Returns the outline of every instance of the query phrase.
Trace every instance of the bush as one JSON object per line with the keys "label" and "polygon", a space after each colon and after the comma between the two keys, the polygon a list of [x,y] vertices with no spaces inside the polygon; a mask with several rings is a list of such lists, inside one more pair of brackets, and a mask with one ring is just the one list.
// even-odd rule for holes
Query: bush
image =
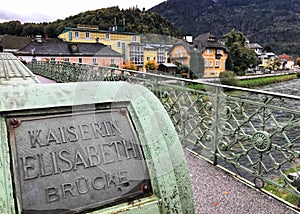
{"label": "bush", "polygon": [[300,78],[300,72],[297,72],[297,78]]}
{"label": "bush", "polygon": [[226,72],[221,72],[219,76],[221,84],[226,85],[234,86],[238,86],[239,82],[239,79],[237,79],[235,73],[232,71],[224,71]]}

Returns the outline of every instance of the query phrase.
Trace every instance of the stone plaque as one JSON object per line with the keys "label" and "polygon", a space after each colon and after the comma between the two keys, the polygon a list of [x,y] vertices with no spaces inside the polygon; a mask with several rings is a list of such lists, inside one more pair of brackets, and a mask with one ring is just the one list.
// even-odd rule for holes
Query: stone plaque
{"label": "stone plaque", "polygon": [[57,113],[42,115],[7,117],[7,122],[10,127],[10,141],[14,165],[14,176],[16,195],[23,213],[41,212],[54,213],[61,213],[91,210],[125,201],[130,201],[135,198],[151,193],[149,178],[142,151],[134,128],[126,108],[120,108],[72,113]]}

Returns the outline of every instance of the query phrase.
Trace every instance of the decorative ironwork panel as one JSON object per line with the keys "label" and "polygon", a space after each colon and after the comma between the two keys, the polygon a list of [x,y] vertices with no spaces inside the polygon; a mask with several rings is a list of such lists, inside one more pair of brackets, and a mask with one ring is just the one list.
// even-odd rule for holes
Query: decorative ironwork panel
{"label": "decorative ironwork panel", "polygon": [[[54,79],[59,82],[80,81],[127,81],[133,84],[141,84],[150,89],[161,101],[168,113],[181,140],[183,146],[192,150],[213,163],[223,166],[249,180],[259,187],[263,187],[265,183],[272,184],[300,197],[300,193],[294,185],[300,182],[300,140],[300,108],[299,103],[300,97],[264,91],[254,90],[196,81],[151,73],[133,71],[116,68],[85,65],[76,65],[68,63],[37,63],[28,65],[34,72]],[[296,176],[292,178],[288,176],[288,172],[295,172]],[[234,93],[225,93],[223,89],[236,91]]]}

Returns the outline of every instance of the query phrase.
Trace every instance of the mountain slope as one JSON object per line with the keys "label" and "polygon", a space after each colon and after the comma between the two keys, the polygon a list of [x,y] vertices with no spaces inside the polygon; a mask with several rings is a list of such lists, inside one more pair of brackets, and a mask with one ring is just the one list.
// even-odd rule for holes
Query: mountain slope
{"label": "mountain slope", "polygon": [[75,27],[79,24],[84,25],[93,25],[98,27],[102,30],[107,30],[115,25],[123,25],[125,21],[125,27],[127,32],[132,32],[144,34],[148,33],[155,34],[161,34],[169,36],[179,36],[179,31],[165,18],[156,13],[148,11],[141,11],[137,8],[131,8],[124,10],[120,10],[119,7],[110,7],[101,9],[83,12],[73,16],[70,16],[63,20],[59,20],[49,23],[41,23],[37,24],[33,23],[28,23],[22,24],[18,21],[13,21],[2,23],[0,23],[0,34],[7,34],[19,36],[29,36],[39,34],[55,38],[62,32],[65,27]]}
{"label": "mountain slope", "polygon": [[276,53],[285,53],[300,56],[300,37],[299,33],[300,27],[300,0],[196,0],[168,0],[150,9],[150,11],[155,12],[165,17],[179,29],[182,34],[191,34],[196,36],[202,33],[210,32],[214,34],[219,38],[230,31],[234,28],[239,31],[243,32],[248,39],[252,42],[259,43],[264,46],[269,45],[273,48]]}

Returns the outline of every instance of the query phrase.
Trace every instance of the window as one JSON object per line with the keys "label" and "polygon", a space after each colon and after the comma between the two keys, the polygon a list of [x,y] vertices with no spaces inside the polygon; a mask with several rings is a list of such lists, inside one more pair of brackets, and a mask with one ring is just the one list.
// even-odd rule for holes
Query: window
{"label": "window", "polygon": [[164,48],[158,48],[157,53],[157,63],[160,64],[165,62],[165,52]]}
{"label": "window", "polygon": [[79,32],[77,31],[74,32],[74,37],[77,38],[79,38]]}
{"label": "window", "polygon": [[146,61],[150,61],[150,57],[148,57],[147,56]]}
{"label": "window", "polygon": [[98,59],[94,58],[91,60],[93,61],[93,65],[97,65],[97,60]]}
{"label": "window", "polygon": [[84,33],[86,34],[86,38],[89,39],[90,37],[90,33],[88,32]]}
{"label": "window", "polygon": [[205,60],[205,67],[208,67],[208,60]]}
{"label": "window", "polygon": [[207,50],[206,48],[206,53],[208,54],[212,54],[213,50],[208,48]]}
{"label": "window", "polygon": [[137,39],[136,35],[133,35],[132,37],[132,41],[137,41]]}
{"label": "window", "polygon": [[217,60],[215,62],[215,67],[218,68],[220,67],[220,62],[221,61]]}
{"label": "window", "polygon": [[111,59],[110,62],[111,60],[111,64],[115,64],[115,59]]}
{"label": "window", "polygon": [[51,62],[55,62],[55,58],[51,58],[50,61]]}
{"label": "window", "polygon": [[222,50],[221,49],[217,49],[217,54],[221,54],[222,56]]}
{"label": "window", "polygon": [[121,42],[117,42],[117,48],[120,48],[121,46]]}
{"label": "window", "polygon": [[212,68],[213,66],[213,61],[211,59],[209,62],[209,67]]}
{"label": "window", "polygon": [[180,57],[183,57],[183,51],[184,50],[180,49]]}
{"label": "window", "polygon": [[110,34],[107,33],[106,36],[106,40],[110,40]]}
{"label": "window", "polygon": [[69,62],[69,58],[64,58],[65,63],[66,62]]}
{"label": "window", "polygon": [[130,48],[130,59],[135,65],[139,66],[143,66],[144,62],[144,47],[142,46],[135,45],[131,45]]}
{"label": "window", "polygon": [[79,58],[78,60],[79,64],[82,64],[82,58]]}

